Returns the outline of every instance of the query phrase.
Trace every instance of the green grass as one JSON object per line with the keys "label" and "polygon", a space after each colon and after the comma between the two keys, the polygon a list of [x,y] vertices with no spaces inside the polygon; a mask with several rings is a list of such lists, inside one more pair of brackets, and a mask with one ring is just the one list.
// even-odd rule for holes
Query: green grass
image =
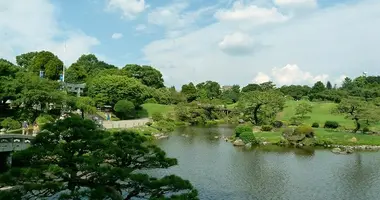
{"label": "green grass", "polygon": [[[308,118],[304,120],[304,124],[311,125],[315,122],[319,123],[321,128],[321,125],[323,128],[323,126],[326,121],[337,121],[339,124],[341,126],[348,129],[354,129],[355,126],[354,121],[348,118],[345,118],[345,116],[340,114],[332,114],[331,110],[337,106],[337,104],[336,103],[326,102],[309,102],[311,103],[313,107],[312,112],[307,115]],[[293,101],[287,101],[284,110],[277,115],[277,120],[288,121],[295,115],[295,110],[296,106],[301,102]],[[369,128],[375,130],[380,130],[380,123],[379,123],[372,125],[373,126]]]}
{"label": "green grass", "polygon": [[[315,135],[318,141],[328,141],[336,145],[380,145],[380,135],[368,135],[359,133],[353,134],[355,133],[339,132],[324,129],[322,128],[317,128],[319,129],[315,129]],[[282,137],[282,136],[281,132],[256,132],[254,134],[257,139],[260,139],[267,142],[276,143],[280,141]],[[354,136],[358,140],[355,143],[350,141]]]}
{"label": "green grass", "polygon": [[172,105],[164,105],[152,103],[147,103],[142,105],[143,109],[145,109],[147,112],[149,117],[151,117],[153,113],[159,112],[165,115],[170,112],[174,111],[174,106]]}

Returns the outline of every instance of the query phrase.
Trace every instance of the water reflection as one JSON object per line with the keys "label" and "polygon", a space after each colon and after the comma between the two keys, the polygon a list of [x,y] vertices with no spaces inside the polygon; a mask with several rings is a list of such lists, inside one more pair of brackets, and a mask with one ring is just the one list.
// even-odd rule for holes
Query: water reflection
{"label": "water reflection", "polygon": [[166,170],[157,170],[150,172],[155,175],[160,176],[174,173],[190,180],[199,191],[201,199],[256,199],[260,200],[285,199],[298,200],[311,199],[315,200],[338,199],[351,200],[362,199],[377,200],[377,193],[380,186],[380,171],[378,167],[380,163],[380,153],[356,153],[352,155],[336,155],[327,150],[285,148],[273,146],[267,146],[248,149],[235,147],[221,139],[216,139],[215,136],[231,136],[234,132],[232,128],[224,127],[202,128],[187,127],[179,129],[167,140],[157,141],[157,144],[167,152],[168,156],[178,158],[179,165]]}

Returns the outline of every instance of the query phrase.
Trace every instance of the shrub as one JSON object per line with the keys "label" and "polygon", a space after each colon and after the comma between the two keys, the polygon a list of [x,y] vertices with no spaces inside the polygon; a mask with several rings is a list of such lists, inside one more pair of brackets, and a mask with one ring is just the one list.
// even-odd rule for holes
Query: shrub
{"label": "shrub", "polygon": [[292,134],[297,135],[305,135],[305,136],[310,138],[314,137],[314,131],[312,127],[308,126],[301,126],[297,127],[295,130],[294,128],[294,133]]}
{"label": "shrub", "polygon": [[218,125],[218,122],[213,120],[209,120],[207,121],[206,122],[206,126],[214,126]]}
{"label": "shrub", "polygon": [[274,128],[279,128],[283,127],[284,123],[281,121],[274,121],[272,124]]}
{"label": "shrub", "polygon": [[334,121],[326,121],[324,125],[324,128],[328,128],[335,129],[339,127],[339,126],[338,122]]}
{"label": "shrub", "polygon": [[362,131],[364,132],[362,133],[366,133],[370,132],[370,129],[368,127],[364,127]]}
{"label": "shrub", "polygon": [[252,131],[249,131],[241,133],[239,137],[243,142],[247,144],[248,143],[256,144],[257,142],[257,141]]}
{"label": "shrub", "polygon": [[120,100],[115,104],[114,109],[118,117],[122,119],[126,119],[133,118],[133,117],[135,114],[135,108],[134,104],[130,101],[126,100]]}
{"label": "shrub", "polygon": [[251,127],[247,125],[238,125],[235,129],[235,136],[238,137],[244,132],[251,132],[252,134],[252,127]]}
{"label": "shrub", "polygon": [[155,98],[150,98],[146,100],[145,99],[145,103],[153,103],[157,104],[158,103]]}
{"label": "shrub", "polygon": [[148,126],[151,126],[152,124],[152,122],[146,122],[147,127]]}
{"label": "shrub", "polygon": [[164,117],[162,113],[160,112],[154,112],[153,114],[152,112],[152,117],[153,121],[160,121],[164,119]]}
{"label": "shrub", "polygon": [[312,124],[313,129],[314,128],[319,128],[319,123],[315,122]]}
{"label": "shrub", "polygon": [[261,131],[270,131],[274,128],[270,125],[264,125],[261,127]]}
{"label": "shrub", "polygon": [[36,120],[37,124],[41,125],[44,124],[54,122],[54,118],[50,115],[44,114],[42,114],[36,118]]}
{"label": "shrub", "polygon": [[157,122],[152,126],[157,129],[162,132],[166,133],[174,131],[176,126],[173,122],[170,122],[162,120]]}
{"label": "shrub", "polygon": [[294,129],[289,127],[287,129],[286,127],[283,131],[283,135],[289,135],[287,136],[292,135],[293,135]]}
{"label": "shrub", "polygon": [[290,118],[290,125],[297,126],[301,125],[302,123],[302,119],[298,116],[294,116]]}
{"label": "shrub", "polygon": [[11,129],[16,129],[21,128],[21,123],[8,117],[9,118],[4,119],[1,123],[1,126],[4,128],[9,129],[13,130]]}

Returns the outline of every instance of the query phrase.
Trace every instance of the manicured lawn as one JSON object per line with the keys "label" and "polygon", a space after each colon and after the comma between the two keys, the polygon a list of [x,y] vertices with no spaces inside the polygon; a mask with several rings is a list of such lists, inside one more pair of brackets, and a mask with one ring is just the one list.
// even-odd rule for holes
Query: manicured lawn
{"label": "manicured lawn", "polygon": [[[360,133],[356,133],[338,132],[328,130],[321,128],[315,129],[315,131],[317,140],[322,141],[328,141],[332,143],[332,144],[341,145],[380,145],[380,135],[368,135]],[[258,133],[254,133],[256,137],[256,138],[261,139],[260,138],[264,141],[270,142],[272,143],[276,143],[280,141],[282,137],[280,132],[256,132]],[[354,143],[350,141],[354,136],[357,140],[358,141]]]}
{"label": "manicured lawn", "polygon": [[172,105],[165,105],[150,103],[147,103],[142,105],[142,106],[147,112],[149,117],[151,117],[153,113],[158,112],[159,112],[165,115],[166,114],[170,112],[174,111],[174,106]]}
{"label": "manicured lawn", "polygon": [[[347,118],[346,119],[344,115],[336,114],[332,114],[332,109],[336,107],[337,103],[325,102],[309,102],[313,105],[313,109],[312,113],[308,114],[308,118],[304,120],[304,123],[310,125],[315,122],[319,123],[321,127],[322,126],[324,125],[325,121],[336,121],[340,124],[339,125],[349,129],[354,129],[355,125],[352,119]],[[277,119],[280,120],[285,121],[289,121],[291,117],[295,116],[295,110],[296,106],[301,102],[293,101],[287,101],[285,107],[283,111],[277,115]],[[380,123],[378,123],[373,125],[370,128],[374,130],[380,130]]]}

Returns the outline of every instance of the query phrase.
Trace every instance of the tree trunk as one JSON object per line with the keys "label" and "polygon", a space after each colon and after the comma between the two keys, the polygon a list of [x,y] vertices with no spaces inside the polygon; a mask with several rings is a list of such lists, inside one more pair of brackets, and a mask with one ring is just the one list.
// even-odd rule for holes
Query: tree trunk
{"label": "tree trunk", "polygon": [[360,131],[361,124],[360,126],[359,119],[358,118],[354,118],[356,124],[356,128],[354,129],[354,133],[356,133],[359,129]]}
{"label": "tree trunk", "polygon": [[82,119],[84,119],[84,110],[82,108],[81,113]]}
{"label": "tree trunk", "polygon": [[258,113],[259,110],[262,104],[260,104],[256,105],[256,106],[253,113],[254,117],[254,121],[257,126],[259,124]]}

